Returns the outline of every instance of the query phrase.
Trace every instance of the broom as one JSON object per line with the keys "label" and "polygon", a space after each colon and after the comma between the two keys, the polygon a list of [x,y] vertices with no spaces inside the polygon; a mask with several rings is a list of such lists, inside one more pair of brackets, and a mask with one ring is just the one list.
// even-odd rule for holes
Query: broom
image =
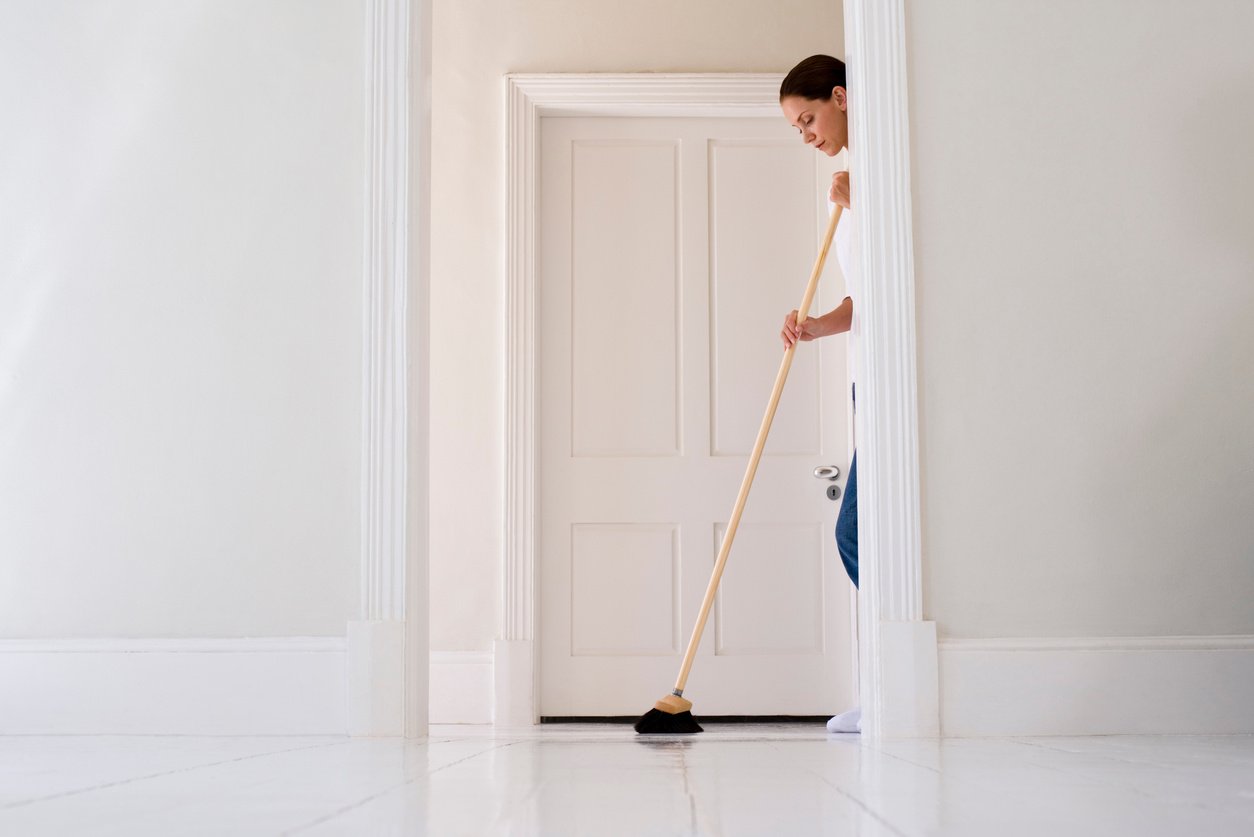
{"label": "broom", "polygon": [[[797,343],[793,343],[785,351],[741,486],[728,524],[705,596],[673,690],[636,722],[635,729],[640,734],[698,733],[704,731],[691,713],[692,703],[683,697],[683,690],[722,575],[791,364]],[[830,218],[826,233],[797,313],[797,323],[802,323],[806,319],[842,210],[838,204]]]}

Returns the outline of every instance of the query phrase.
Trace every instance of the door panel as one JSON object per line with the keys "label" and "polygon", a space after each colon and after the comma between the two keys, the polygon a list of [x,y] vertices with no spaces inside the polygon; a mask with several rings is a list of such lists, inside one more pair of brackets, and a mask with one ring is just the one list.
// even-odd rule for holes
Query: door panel
{"label": "door panel", "polygon": [[572,527],[571,566],[571,597],[572,625],[570,654],[574,656],[668,655],[675,653],[679,643],[679,564],[677,527],[664,524],[577,524]]}
{"label": "door panel", "polygon": [[679,271],[676,208],[679,189],[677,142],[579,142],[572,143],[572,270],[573,456],[662,456],[678,454],[679,419],[677,329]]}
{"label": "door panel", "polygon": [[[713,141],[710,145],[711,280],[712,290],[711,332],[713,347],[713,454],[748,456],[755,441],[765,403],[779,366],[779,326],[785,313],[798,304],[815,255],[813,236],[814,210],[812,189],[798,190],[798,184],[813,182],[815,152],[789,137],[782,141]],[[789,376],[789,397],[781,401],[766,447],[765,453],[820,454],[818,353],[803,350],[796,354]]]}

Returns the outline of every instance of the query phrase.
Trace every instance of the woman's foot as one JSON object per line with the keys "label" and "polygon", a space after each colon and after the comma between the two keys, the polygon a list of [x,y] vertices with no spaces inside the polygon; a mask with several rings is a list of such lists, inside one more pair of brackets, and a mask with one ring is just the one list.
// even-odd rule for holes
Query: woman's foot
{"label": "woman's foot", "polygon": [[861,721],[861,711],[859,707],[847,711],[831,718],[827,723],[827,731],[830,733],[860,733]]}

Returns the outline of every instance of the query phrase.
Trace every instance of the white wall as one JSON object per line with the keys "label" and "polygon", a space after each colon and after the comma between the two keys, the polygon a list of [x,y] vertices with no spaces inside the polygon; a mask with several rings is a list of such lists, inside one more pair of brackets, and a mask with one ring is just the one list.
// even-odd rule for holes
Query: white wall
{"label": "white wall", "polygon": [[1254,635],[1254,263],[1254,165],[1250,137],[1254,135],[1254,5],[1245,2],[1104,0],[1093,2],[908,2],[921,416],[926,613],[944,638]]}
{"label": "white wall", "polygon": [[73,2],[32,0],[0,4],[0,345],[0,637],[169,637],[341,636],[356,612],[359,540],[364,49],[363,0]]}
{"label": "white wall", "polygon": [[497,1],[436,2],[434,7],[433,130],[431,513],[432,648],[442,651],[487,651],[496,637],[503,524],[503,398],[505,139],[504,74],[515,72],[783,72],[811,53],[843,54],[842,10],[833,0],[787,0],[773,4],[746,0],[620,3],[603,0]]}

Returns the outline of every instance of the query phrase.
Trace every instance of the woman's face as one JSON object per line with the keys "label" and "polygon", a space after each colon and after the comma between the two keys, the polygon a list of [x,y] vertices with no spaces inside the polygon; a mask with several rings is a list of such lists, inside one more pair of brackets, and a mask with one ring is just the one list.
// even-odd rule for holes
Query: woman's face
{"label": "woman's face", "polygon": [[798,128],[805,143],[832,157],[848,145],[847,100],[845,88],[835,87],[829,99],[810,99],[794,95],[781,100],[781,107],[788,122]]}

